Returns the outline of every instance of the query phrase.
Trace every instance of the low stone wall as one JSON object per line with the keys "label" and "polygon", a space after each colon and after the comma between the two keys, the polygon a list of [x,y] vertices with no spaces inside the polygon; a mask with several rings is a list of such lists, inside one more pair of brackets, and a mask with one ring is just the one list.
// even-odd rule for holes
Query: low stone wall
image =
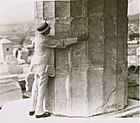
{"label": "low stone wall", "polygon": [[0,107],[4,106],[3,105],[9,101],[17,100],[22,99],[22,93],[21,88],[18,83],[18,76],[16,75],[6,75],[4,76],[0,76]]}
{"label": "low stone wall", "polygon": [[[14,74],[22,74],[23,73],[23,69],[20,65],[10,64],[4,64],[0,65],[0,76],[2,76]],[[3,72],[3,70],[4,70],[4,71]]]}

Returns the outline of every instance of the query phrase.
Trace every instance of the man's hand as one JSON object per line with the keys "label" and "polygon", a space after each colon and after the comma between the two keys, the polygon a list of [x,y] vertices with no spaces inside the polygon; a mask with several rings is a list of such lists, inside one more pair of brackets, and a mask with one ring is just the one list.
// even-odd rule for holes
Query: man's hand
{"label": "man's hand", "polygon": [[77,41],[86,41],[87,40],[89,36],[85,33],[83,33],[83,34],[77,37]]}

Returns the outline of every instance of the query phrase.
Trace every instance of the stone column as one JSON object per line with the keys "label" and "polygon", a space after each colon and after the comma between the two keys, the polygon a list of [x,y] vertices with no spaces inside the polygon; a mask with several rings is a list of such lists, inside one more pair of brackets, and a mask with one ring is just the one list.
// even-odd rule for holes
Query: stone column
{"label": "stone column", "polygon": [[39,7],[35,6],[36,14],[36,23],[44,19],[45,19],[51,23],[52,30],[51,33],[53,35],[58,39],[71,37],[77,37],[83,33],[83,32],[89,34],[89,39],[86,41],[80,41],[76,44],[72,46],[65,49],[55,49],[55,60],[56,74],[55,78],[50,78],[48,86],[48,90],[46,94],[46,109],[50,110],[56,114],[71,116],[89,116],[118,110],[123,109],[126,104],[126,96],[127,60],[127,0],[122,1],[120,0],[109,0],[105,1],[101,0],[76,0],[74,1],[40,1],[36,2],[36,5],[42,5]]}

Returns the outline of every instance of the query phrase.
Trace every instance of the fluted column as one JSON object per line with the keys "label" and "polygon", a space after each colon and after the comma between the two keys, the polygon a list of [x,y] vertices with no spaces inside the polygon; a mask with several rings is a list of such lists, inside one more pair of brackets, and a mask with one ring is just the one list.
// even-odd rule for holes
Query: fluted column
{"label": "fluted column", "polygon": [[109,0],[105,1],[101,0],[74,0],[70,1],[39,1],[35,3],[40,7],[35,6],[36,14],[36,21],[37,23],[44,19],[50,22],[52,28],[51,35],[54,35],[57,39],[72,37],[77,37],[83,33],[87,33],[89,37],[87,41],[80,41],[76,44],[69,47],[65,49],[55,49],[55,62],[56,74],[55,78],[50,78],[46,95],[46,108],[57,114],[72,116],[89,116],[112,111],[123,109],[126,104],[127,96],[127,80],[127,40],[127,0],[122,1],[120,0]]}

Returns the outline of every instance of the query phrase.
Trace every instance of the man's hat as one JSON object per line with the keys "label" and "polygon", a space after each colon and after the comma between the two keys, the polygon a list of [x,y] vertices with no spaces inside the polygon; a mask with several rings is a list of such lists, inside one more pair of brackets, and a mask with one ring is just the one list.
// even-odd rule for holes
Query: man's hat
{"label": "man's hat", "polygon": [[50,27],[50,26],[46,21],[44,22],[43,22],[36,27],[38,28],[36,28],[39,33],[43,33],[47,31]]}

